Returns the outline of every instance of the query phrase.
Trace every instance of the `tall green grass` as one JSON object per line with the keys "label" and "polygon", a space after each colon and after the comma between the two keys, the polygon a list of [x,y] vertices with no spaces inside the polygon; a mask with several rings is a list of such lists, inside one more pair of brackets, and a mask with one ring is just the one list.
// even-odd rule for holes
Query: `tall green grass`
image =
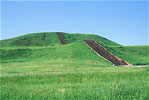
{"label": "tall green grass", "polygon": [[118,68],[118,69],[113,67],[109,68],[110,67],[105,68],[91,73],[89,70],[83,73],[78,72],[74,73],[55,73],[47,75],[35,75],[13,76],[5,76],[1,77],[0,84],[1,82],[1,92],[2,90],[0,97],[1,100],[147,100],[149,99],[148,92],[149,94],[148,72],[148,68]]}

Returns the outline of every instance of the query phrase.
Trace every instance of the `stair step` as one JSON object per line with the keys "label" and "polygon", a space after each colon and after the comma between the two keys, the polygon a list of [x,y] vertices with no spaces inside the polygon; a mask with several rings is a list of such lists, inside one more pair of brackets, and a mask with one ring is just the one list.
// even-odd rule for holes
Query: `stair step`
{"label": "stair step", "polygon": [[61,32],[57,32],[57,34],[62,44],[65,45],[66,43],[66,42]]}

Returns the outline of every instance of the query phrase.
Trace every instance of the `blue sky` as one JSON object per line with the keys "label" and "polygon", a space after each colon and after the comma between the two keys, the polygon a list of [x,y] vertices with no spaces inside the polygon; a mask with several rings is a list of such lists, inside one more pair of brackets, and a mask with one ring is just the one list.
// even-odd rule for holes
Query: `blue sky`
{"label": "blue sky", "polygon": [[149,44],[148,29],[148,5],[149,5],[147,1],[54,1],[2,1],[1,4],[1,39],[6,39],[26,34],[30,33],[41,32],[61,32],[76,33],[97,34],[104,37],[121,44],[124,45],[147,45]]}

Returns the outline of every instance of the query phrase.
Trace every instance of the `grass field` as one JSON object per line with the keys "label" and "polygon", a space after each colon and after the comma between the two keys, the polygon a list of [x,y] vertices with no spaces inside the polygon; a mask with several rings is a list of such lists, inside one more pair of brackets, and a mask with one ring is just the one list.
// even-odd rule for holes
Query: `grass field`
{"label": "grass field", "polygon": [[[63,33],[63,34],[67,41],[68,45],[63,45],[62,46],[55,33],[42,33],[44,34],[38,33],[34,34],[31,34],[11,39],[1,41],[0,56],[1,67],[0,76],[0,85],[1,83],[0,92],[0,100],[148,100],[149,98],[149,63],[149,46],[123,46],[102,37],[94,35],[75,34],[71,34]],[[147,65],[148,67],[142,67],[138,68],[132,67],[112,66],[112,64],[98,56],[82,41],[84,39],[93,39],[101,43],[104,47],[117,56],[135,65]]]}
{"label": "grass field", "polygon": [[[132,68],[116,67],[110,66],[100,67],[96,65],[89,63],[82,64],[76,65],[79,63],[66,64],[66,62],[59,64],[47,64],[49,63],[39,64],[37,63],[32,66],[30,66],[28,62],[22,65],[18,63],[14,66],[18,66],[17,74],[16,76],[16,72],[9,72],[10,76],[1,76],[1,100],[46,100],[44,99],[53,100],[148,100],[149,98],[148,94],[149,92],[149,82],[148,84],[149,76],[148,78],[149,72],[149,68]],[[29,74],[19,74],[22,73],[23,73],[29,72]],[[13,65],[13,63],[12,62],[9,66]]]}

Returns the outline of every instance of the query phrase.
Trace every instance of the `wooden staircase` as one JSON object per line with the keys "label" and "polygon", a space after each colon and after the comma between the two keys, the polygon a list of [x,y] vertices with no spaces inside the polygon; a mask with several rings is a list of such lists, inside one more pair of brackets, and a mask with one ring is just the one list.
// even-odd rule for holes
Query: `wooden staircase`
{"label": "wooden staircase", "polygon": [[61,32],[57,32],[58,37],[63,45],[67,44],[66,43],[66,42]]}
{"label": "wooden staircase", "polygon": [[95,51],[99,56],[112,63],[115,65],[131,65],[131,64],[125,61],[124,60],[117,57],[110,52],[101,45],[95,41],[93,40],[84,40],[84,41],[93,51],[94,49],[94,53]]}

